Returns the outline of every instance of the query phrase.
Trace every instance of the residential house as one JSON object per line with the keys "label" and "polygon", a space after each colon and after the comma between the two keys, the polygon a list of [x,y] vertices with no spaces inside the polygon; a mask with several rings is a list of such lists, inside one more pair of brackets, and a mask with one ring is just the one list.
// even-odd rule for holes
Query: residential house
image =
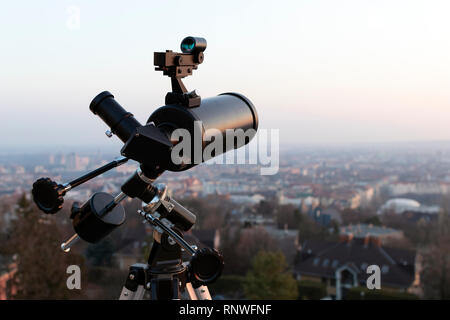
{"label": "residential house", "polygon": [[331,242],[319,240],[306,240],[301,246],[294,269],[297,279],[308,279],[326,284],[328,295],[336,299],[343,299],[348,289],[357,286],[366,286],[367,278],[371,275],[367,273],[367,266],[376,265],[381,269],[381,289],[409,292],[413,292],[420,284],[420,279],[415,266],[416,252],[402,249],[382,247],[380,238],[368,237],[361,239],[356,239],[348,235],[342,235],[340,241]]}

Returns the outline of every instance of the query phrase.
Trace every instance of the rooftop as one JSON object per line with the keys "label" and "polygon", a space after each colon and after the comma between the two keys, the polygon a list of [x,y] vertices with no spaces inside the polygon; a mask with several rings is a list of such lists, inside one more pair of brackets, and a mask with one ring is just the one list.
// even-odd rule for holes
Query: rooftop
{"label": "rooftop", "polygon": [[369,265],[377,265],[381,268],[382,276],[382,285],[400,288],[407,288],[412,284],[415,274],[415,257],[416,253],[412,251],[401,249],[383,247],[374,243],[364,244],[364,241],[356,240],[336,242],[331,242],[319,240],[307,240],[302,245],[297,264],[295,266],[295,272],[301,275],[308,275],[333,279],[335,276],[336,269],[346,264],[351,264],[357,267],[358,275],[358,279],[361,283],[366,281],[367,276],[366,269]]}
{"label": "rooftop", "polygon": [[357,224],[355,225],[351,225],[345,226],[340,228],[340,234],[352,234],[356,238],[363,238],[367,236],[384,236],[388,235],[397,234],[401,232],[401,231],[383,226],[377,226],[370,224]]}

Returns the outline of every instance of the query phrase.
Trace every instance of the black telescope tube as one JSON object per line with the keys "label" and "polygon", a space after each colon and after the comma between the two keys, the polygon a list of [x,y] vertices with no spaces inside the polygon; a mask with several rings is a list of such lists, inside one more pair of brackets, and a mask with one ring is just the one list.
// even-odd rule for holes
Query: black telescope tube
{"label": "black telescope tube", "polygon": [[[202,99],[201,103],[198,107],[190,108],[174,104],[161,107],[154,111],[146,122],[148,123],[153,122],[157,128],[165,132],[169,138],[176,129],[184,129],[189,132],[191,139],[191,150],[190,155],[186,155],[186,160],[177,165],[171,161],[163,164],[165,169],[171,171],[179,171],[186,170],[201,162],[209,160],[209,155],[204,156],[203,152],[208,145],[215,141],[215,135],[218,133],[223,143],[222,149],[216,148],[213,156],[217,156],[233,149],[237,149],[247,144],[256,134],[258,127],[258,116],[255,108],[249,99],[242,95],[237,93],[230,92],[221,94],[217,96]],[[229,141],[228,130],[234,133],[241,131],[246,134],[240,135],[240,139],[236,138]],[[195,149],[196,141],[196,130],[201,139],[201,150]],[[170,141],[175,145],[178,141]],[[196,152],[199,154],[195,157]]]}
{"label": "black telescope tube", "polygon": [[90,104],[90,109],[94,114],[99,116],[111,129],[111,132],[115,134],[125,143],[135,132],[136,128],[141,126],[141,125],[130,112],[128,112],[115,100],[113,95],[109,91],[104,91],[95,97]]}

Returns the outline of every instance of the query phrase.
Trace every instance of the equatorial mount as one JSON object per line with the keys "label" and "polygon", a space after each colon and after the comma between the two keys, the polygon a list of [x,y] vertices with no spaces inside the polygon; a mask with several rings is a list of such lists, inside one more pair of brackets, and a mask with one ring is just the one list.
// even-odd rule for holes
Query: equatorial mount
{"label": "equatorial mount", "polygon": [[[179,299],[182,291],[186,290],[191,298],[210,299],[206,285],[215,281],[221,274],[224,264],[222,256],[218,251],[210,248],[199,249],[186,242],[183,237],[183,232],[190,230],[196,221],[196,215],[169,196],[166,186],[162,184],[153,184],[153,179],[148,178],[139,167],[134,174],[121,187],[122,191],[115,197],[109,194],[102,192],[95,193],[86,203],[80,206],[76,201],[72,206],[70,217],[76,233],[61,245],[61,249],[66,253],[80,238],[91,243],[97,243],[125,222],[125,211],[120,202],[128,197],[141,199],[143,203],[142,209],[137,212],[154,227],[153,236],[154,240],[147,265],[137,264],[130,267],[130,273],[121,295],[121,299],[125,299],[141,297],[145,289],[150,291],[152,299]],[[126,162],[127,158],[118,158],[110,163],[68,183],[60,184],[48,178],[41,178],[33,186],[32,194],[36,203],[46,213],[55,213],[61,209],[66,193],[75,186],[87,181],[106,171]],[[183,250],[191,255],[189,262],[183,262],[182,255]]]}

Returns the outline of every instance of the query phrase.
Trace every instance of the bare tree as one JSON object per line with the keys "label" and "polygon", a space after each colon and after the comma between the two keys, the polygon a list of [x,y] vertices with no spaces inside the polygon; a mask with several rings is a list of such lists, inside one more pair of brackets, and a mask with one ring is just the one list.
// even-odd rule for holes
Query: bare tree
{"label": "bare tree", "polygon": [[450,299],[450,215],[445,206],[440,214],[438,227],[436,231],[436,236],[435,240],[428,248],[424,250],[423,258],[422,262],[423,266],[421,276],[425,297],[429,298],[444,299]]}
{"label": "bare tree", "polygon": [[68,289],[66,283],[68,275],[66,272],[68,265],[76,264],[82,267],[84,262],[81,256],[75,254],[65,255],[59,248],[62,237],[53,217],[42,214],[37,209],[27,198],[25,194],[19,199],[17,212],[17,218],[13,223],[9,235],[5,252],[14,256],[17,265],[17,269],[13,276],[11,285],[16,292],[12,299],[50,299],[83,298],[82,291]]}

